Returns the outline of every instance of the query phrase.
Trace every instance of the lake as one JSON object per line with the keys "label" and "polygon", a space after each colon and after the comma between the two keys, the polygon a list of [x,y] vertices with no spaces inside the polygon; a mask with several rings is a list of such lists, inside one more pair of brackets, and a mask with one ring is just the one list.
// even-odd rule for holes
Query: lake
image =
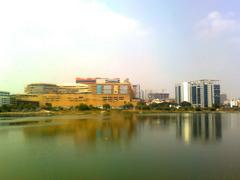
{"label": "lake", "polygon": [[116,180],[121,179],[193,179],[240,179],[240,113],[146,113],[140,114],[111,112],[113,113],[95,113],[91,114],[44,117],[8,118],[0,118],[0,179],[21,179],[25,180],[32,179],[66,179],[101,180],[112,179]]}

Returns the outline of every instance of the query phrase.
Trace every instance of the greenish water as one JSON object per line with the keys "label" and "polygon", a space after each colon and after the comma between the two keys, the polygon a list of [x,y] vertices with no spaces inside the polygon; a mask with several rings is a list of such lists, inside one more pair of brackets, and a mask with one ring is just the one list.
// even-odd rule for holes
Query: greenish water
{"label": "greenish water", "polygon": [[32,179],[81,179],[85,180],[90,179],[98,180],[113,179],[205,179],[240,179],[240,113],[215,113],[149,114],[114,113],[110,114],[101,114],[74,116],[39,117],[11,119],[5,119],[1,118],[0,125],[0,179],[21,179],[25,180]]}

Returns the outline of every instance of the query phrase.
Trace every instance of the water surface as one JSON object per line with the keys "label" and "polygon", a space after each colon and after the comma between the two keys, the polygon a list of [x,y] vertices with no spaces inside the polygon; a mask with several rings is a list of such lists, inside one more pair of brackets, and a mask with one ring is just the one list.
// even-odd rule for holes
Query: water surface
{"label": "water surface", "polygon": [[240,113],[199,113],[143,114],[121,113],[109,113],[105,114],[93,114],[66,116],[14,118],[6,119],[1,118],[0,123],[0,179],[85,179],[187,179],[240,179]]}

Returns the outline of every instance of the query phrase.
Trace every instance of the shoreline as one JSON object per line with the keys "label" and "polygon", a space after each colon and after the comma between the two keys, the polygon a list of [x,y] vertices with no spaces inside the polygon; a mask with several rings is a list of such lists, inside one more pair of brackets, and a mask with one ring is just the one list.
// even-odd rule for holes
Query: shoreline
{"label": "shoreline", "polygon": [[238,110],[219,110],[213,111],[209,110],[195,111],[188,110],[190,111],[177,110],[173,111],[163,110],[106,110],[108,111],[100,110],[91,110],[87,111],[47,111],[29,112],[0,112],[0,117],[42,117],[46,116],[67,115],[77,115],[94,114],[109,113],[114,112],[133,113],[141,114],[154,113],[240,113],[240,111]]}

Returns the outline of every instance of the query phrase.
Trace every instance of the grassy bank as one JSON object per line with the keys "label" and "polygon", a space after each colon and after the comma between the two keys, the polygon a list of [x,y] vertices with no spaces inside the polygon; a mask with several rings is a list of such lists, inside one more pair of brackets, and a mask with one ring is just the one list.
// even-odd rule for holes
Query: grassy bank
{"label": "grassy bank", "polygon": [[27,117],[42,116],[48,116],[55,115],[55,113],[53,112],[1,112],[0,115],[0,117]]}

